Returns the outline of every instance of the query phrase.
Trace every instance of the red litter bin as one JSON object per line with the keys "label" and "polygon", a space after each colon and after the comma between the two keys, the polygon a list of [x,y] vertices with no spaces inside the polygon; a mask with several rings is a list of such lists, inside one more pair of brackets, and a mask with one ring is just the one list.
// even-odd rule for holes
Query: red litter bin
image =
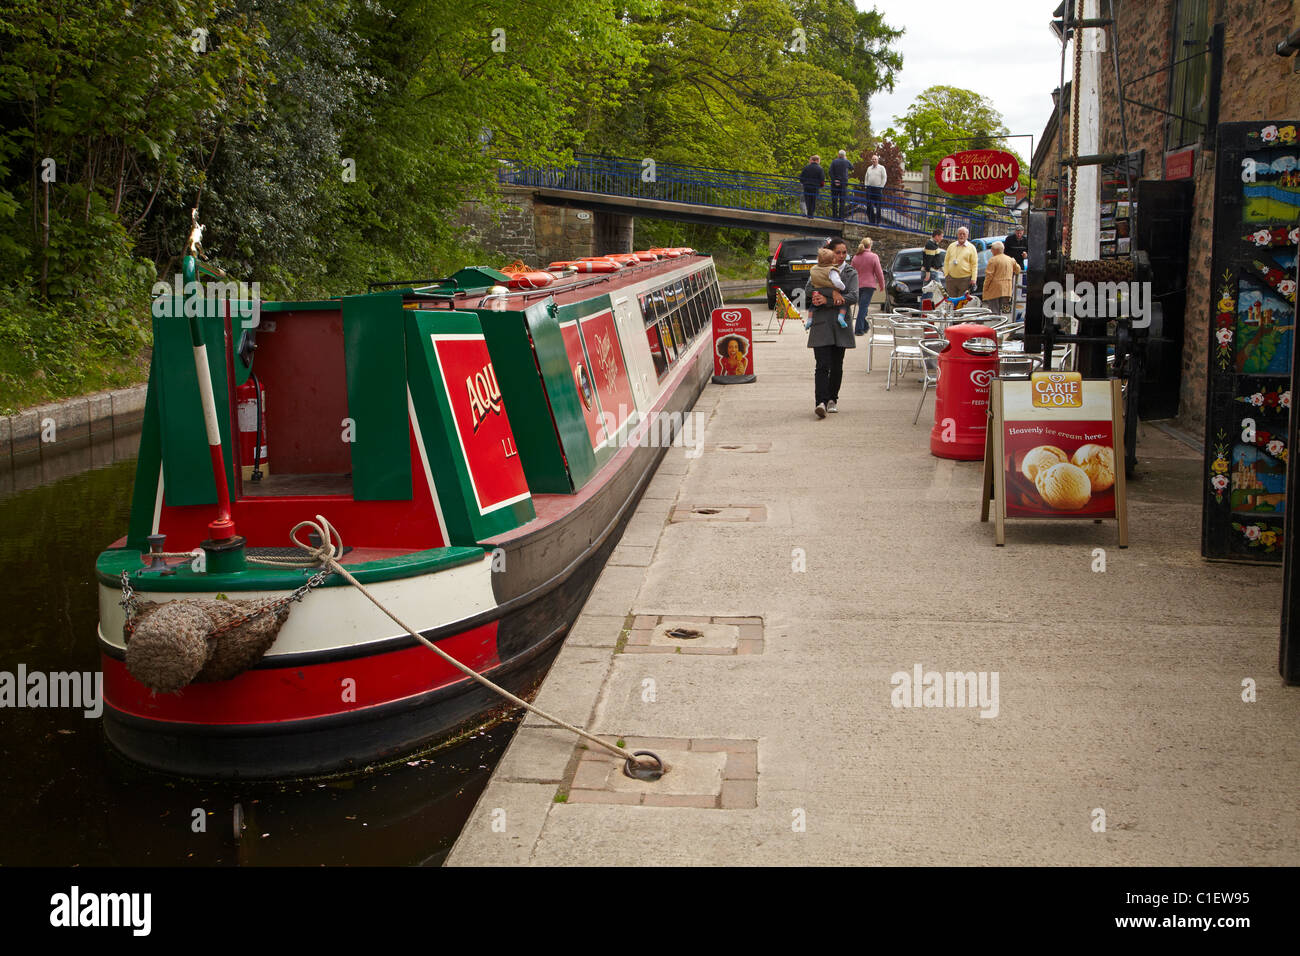
{"label": "red litter bin", "polygon": [[996,333],[988,327],[975,324],[962,324],[949,327],[946,332],[947,343],[939,356],[939,375],[936,389],[935,422],[931,435],[931,452],[938,457],[961,460],[982,460],[984,454],[991,381],[997,376],[998,358]]}

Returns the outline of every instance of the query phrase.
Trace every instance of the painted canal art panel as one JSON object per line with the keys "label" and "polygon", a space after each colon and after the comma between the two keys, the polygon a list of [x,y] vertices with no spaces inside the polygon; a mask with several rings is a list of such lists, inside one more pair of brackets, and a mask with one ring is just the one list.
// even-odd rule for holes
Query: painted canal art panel
{"label": "painted canal art panel", "polygon": [[1252,279],[1241,279],[1239,283],[1236,305],[1237,315],[1235,365],[1238,372],[1248,374],[1284,374],[1290,371],[1294,322],[1294,306],[1270,290],[1257,288]]}
{"label": "painted canal art panel", "polygon": [[468,469],[475,501],[480,513],[484,514],[528,498],[529,492],[494,367],[483,336],[468,334],[434,334],[431,339],[451,404],[461,450]]}
{"label": "painted canal art panel", "polygon": [[1297,284],[1297,248],[1300,243],[1300,148],[1297,143],[1297,122],[1228,123],[1219,126],[1215,196],[1215,229],[1212,268],[1211,325],[1202,552],[1208,558],[1274,563],[1281,561],[1289,449],[1287,445]]}

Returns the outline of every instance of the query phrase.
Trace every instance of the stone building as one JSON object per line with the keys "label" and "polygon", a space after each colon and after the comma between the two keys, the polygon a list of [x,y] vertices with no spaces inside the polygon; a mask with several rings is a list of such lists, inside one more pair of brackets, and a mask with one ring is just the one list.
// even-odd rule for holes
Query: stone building
{"label": "stone building", "polygon": [[[1300,119],[1300,58],[1278,54],[1277,48],[1300,24],[1300,0],[1114,0],[1115,36],[1126,103],[1124,112],[1128,151],[1134,158],[1138,179],[1189,183],[1181,192],[1187,224],[1186,306],[1182,324],[1181,379],[1178,385],[1177,420],[1188,433],[1204,433],[1208,355],[1212,316],[1210,281],[1217,123]],[[1100,152],[1123,153],[1115,76],[1109,46],[1100,71],[1101,128]],[[1033,169],[1041,194],[1050,197],[1059,168],[1057,117],[1054,109],[1034,158]],[[1221,26],[1222,56],[1213,55],[1215,33]],[[1065,124],[1068,152],[1069,121],[1067,88]]]}

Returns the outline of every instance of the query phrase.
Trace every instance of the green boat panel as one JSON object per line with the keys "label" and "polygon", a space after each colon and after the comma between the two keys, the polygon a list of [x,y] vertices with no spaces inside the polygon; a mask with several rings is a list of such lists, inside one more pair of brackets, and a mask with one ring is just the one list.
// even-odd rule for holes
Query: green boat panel
{"label": "green boat panel", "polygon": [[[169,505],[192,505],[215,504],[217,500],[188,323],[174,318],[156,316],[153,321],[154,339],[153,369],[157,370],[165,493]],[[233,456],[230,439],[231,397],[227,372],[228,350],[224,315],[204,315],[201,320],[229,485],[234,488]]]}
{"label": "green boat panel", "polygon": [[406,382],[405,317],[400,292],[344,298],[342,306],[349,417],[355,422],[351,451],[353,500],[409,500],[413,496]]}

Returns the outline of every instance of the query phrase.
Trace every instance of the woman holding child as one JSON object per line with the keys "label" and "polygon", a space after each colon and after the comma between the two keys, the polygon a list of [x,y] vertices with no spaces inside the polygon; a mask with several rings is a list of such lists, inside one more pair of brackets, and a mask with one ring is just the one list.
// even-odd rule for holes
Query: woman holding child
{"label": "woman holding child", "polygon": [[847,261],[847,245],[841,237],[831,240],[824,249],[819,251],[819,265],[810,272],[810,279],[805,291],[805,301],[810,303],[809,314],[804,326],[810,331],[806,346],[813,349],[816,363],[815,378],[815,413],[820,420],[829,412],[837,412],[838,394],[842,378],[844,350],[856,346],[855,339],[846,317],[848,310],[857,304],[859,298],[858,273]]}

